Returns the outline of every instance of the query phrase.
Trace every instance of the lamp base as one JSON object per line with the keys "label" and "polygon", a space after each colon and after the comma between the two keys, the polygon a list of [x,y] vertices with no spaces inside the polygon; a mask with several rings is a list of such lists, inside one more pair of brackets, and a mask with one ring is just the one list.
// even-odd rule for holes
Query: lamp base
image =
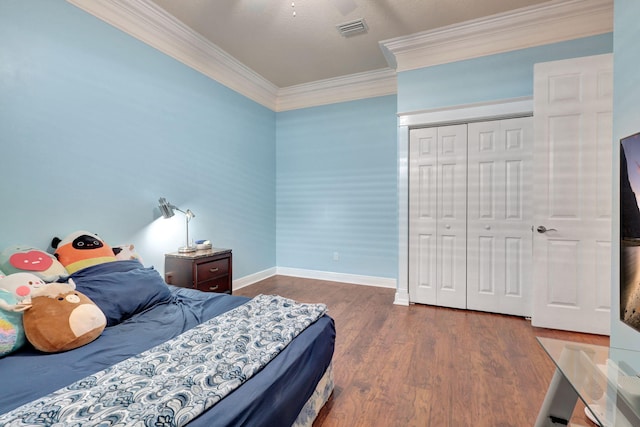
{"label": "lamp base", "polygon": [[194,252],[198,249],[194,246],[186,246],[178,248],[178,252],[181,253],[189,253]]}

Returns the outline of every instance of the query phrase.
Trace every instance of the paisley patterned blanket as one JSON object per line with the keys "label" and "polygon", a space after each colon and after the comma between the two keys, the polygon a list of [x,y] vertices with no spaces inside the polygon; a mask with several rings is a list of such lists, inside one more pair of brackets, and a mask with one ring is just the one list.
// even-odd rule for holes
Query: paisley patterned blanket
{"label": "paisley patterned blanket", "polygon": [[216,403],[260,370],[308,326],[326,313],[324,304],[302,304],[282,297],[260,295],[245,304],[201,324],[177,337],[57,391],[0,416],[0,425],[7,426],[169,426],[183,426]]}

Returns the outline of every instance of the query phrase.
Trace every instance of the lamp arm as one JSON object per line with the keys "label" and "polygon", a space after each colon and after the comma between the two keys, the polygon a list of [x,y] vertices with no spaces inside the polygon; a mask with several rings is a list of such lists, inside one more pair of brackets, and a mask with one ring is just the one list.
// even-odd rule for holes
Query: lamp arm
{"label": "lamp arm", "polygon": [[190,216],[185,214],[186,222],[186,243],[185,247],[188,248],[190,248],[191,247],[189,237],[189,228]]}

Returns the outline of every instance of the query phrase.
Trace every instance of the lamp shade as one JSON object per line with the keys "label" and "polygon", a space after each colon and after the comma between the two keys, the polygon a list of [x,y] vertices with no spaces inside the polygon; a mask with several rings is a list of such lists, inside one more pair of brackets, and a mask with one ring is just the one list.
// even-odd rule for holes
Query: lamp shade
{"label": "lamp shade", "polygon": [[175,215],[174,214],[174,208],[170,203],[169,204],[165,198],[160,198],[159,201],[159,208],[162,215],[165,219],[170,218]]}

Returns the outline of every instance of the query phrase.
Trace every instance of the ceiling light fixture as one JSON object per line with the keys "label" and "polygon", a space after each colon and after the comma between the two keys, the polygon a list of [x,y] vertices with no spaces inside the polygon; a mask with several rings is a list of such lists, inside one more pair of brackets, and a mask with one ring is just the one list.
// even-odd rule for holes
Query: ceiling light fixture
{"label": "ceiling light fixture", "polygon": [[295,4],[294,0],[293,2],[292,0],[291,6],[293,9],[293,13],[292,13],[294,18],[296,17]]}

